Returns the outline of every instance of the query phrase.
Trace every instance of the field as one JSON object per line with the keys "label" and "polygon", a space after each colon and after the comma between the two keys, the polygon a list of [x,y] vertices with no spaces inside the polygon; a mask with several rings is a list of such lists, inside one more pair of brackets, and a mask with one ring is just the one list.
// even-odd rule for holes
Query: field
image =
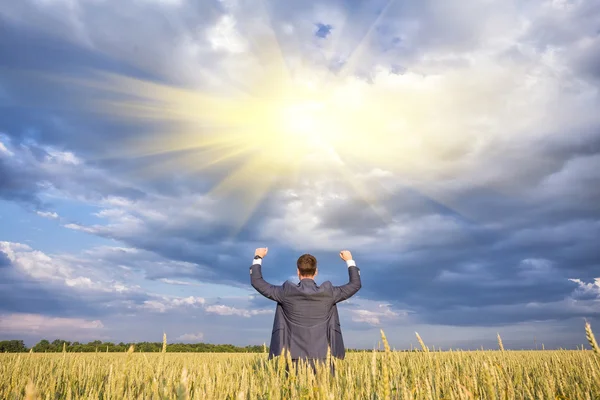
{"label": "field", "polygon": [[380,399],[600,399],[600,352],[589,329],[587,335],[593,350],[516,351],[501,350],[432,352],[425,347],[419,352],[391,352],[382,331],[385,351],[347,354],[346,360],[336,362],[336,374],[333,378],[325,367],[315,375],[308,369],[287,373],[285,369],[286,358],[267,361],[267,354],[155,353],[44,353],[0,354],[0,399],[74,399],[78,398],[111,399]]}

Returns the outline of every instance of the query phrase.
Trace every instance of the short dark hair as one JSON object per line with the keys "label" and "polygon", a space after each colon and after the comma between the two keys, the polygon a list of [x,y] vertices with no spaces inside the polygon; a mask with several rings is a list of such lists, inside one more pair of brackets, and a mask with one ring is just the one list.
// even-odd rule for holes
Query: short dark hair
{"label": "short dark hair", "polygon": [[317,268],[317,261],[315,257],[310,254],[304,254],[298,258],[297,265],[298,270],[301,276],[307,277],[311,277],[315,275]]}

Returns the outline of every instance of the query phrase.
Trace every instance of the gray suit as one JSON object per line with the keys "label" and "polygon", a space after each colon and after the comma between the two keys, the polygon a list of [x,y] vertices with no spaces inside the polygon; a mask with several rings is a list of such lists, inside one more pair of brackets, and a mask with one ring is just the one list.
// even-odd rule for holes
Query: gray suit
{"label": "gray suit", "polygon": [[281,286],[271,285],[263,279],[260,264],[255,264],[250,267],[251,284],[262,295],[278,303],[276,309],[270,345],[269,359],[281,354],[284,348],[289,351],[292,359],[326,359],[328,344],[331,349],[331,355],[341,359],[345,358],[345,351],[337,308],[336,304],[353,296],[361,287],[359,268],[355,266],[348,267],[349,277],[349,283],[341,286],[333,286],[328,280],[319,286],[313,279],[308,278],[302,279],[297,285],[287,281]]}

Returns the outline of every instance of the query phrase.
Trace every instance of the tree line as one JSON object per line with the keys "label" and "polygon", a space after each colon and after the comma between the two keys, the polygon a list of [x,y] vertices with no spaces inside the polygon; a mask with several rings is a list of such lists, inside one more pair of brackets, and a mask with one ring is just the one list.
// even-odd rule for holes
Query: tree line
{"label": "tree line", "polygon": [[[0,341],[0,353],[7,353],[29,352],[30,350],[37,353],[54,352],[96,352],[126,352],[133,344],[135,352],[161,352],[163,344],[162,342],[114,343],[97,340],[86,343],[74,342],[58,339],[51,342],[44,339],[30,348],[25,345],[23,340],[10,340]],[[256,353],[269,352],[269,346],[263,345],[250,345],[241,347],[228,344],[188,343],[173,343],[166,346],[166,352],[201,352],[224,353]],[[347,352],[370,352],[374,350],[362,349],[346,349]]]}
{"label": "tree line", "polygon": [[[99,340],[93,341],[86,343],[74,342],[58,339],[51,342],[44,339],[30,348],[25,345],[23,340],[12,340],[0,341],[0,353],[9,352],[28,352],[31,350],[34,352],[60,352],[64,351],[71,352],[126,352],[133,345],[136,352],[162,352],[163,342],[148,342],[126,343],[121,342],[117,344],[112,342],[103,342]],[[166,352],[204,352],[227,353],[256,353],[265,351],[265,346],[261,345],[250,345],[242,347],[229,344],[189,343],[173,343],[166,346]],[[270,351],[267,345],[266,352]]]}

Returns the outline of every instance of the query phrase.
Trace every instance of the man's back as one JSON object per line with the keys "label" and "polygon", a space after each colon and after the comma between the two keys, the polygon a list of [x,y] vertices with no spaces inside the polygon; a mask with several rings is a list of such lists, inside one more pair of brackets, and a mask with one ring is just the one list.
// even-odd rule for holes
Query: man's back
{"label": "man's back", "polygon": [[328,318],[334,305],[330,282],[326,282],[325,285],[318,286],[315,281],[311,279],[304,279],[296,285],[289,284],[285,285],[287,290],[284,298],[282,302],[283,311],[287,318],[293,323],[298,325],[307,326],[318,325]]}
{"label": "man's back", "polygon": [[292,359],[306,358],[311,359],[324,359],[327,354],[327,348],[330,347],[332,356],[339,358],[344,358],[345,352],[337,308],[336,304],[350,297],[358,291],[361,286],[359,269],[352,260],[347,260],[350,282],[342,286],[334,286],[328,281],[319,285],[311,278],[302,278],[297,285],[287,281],[281,286],[271,285],[262,278],[261,265],[261,260],[256,260],[250,269],[252,286],[264,296],[277,302],[277,306],[273,326],[269,358],[280,355],[285,347],[290,352]]}

